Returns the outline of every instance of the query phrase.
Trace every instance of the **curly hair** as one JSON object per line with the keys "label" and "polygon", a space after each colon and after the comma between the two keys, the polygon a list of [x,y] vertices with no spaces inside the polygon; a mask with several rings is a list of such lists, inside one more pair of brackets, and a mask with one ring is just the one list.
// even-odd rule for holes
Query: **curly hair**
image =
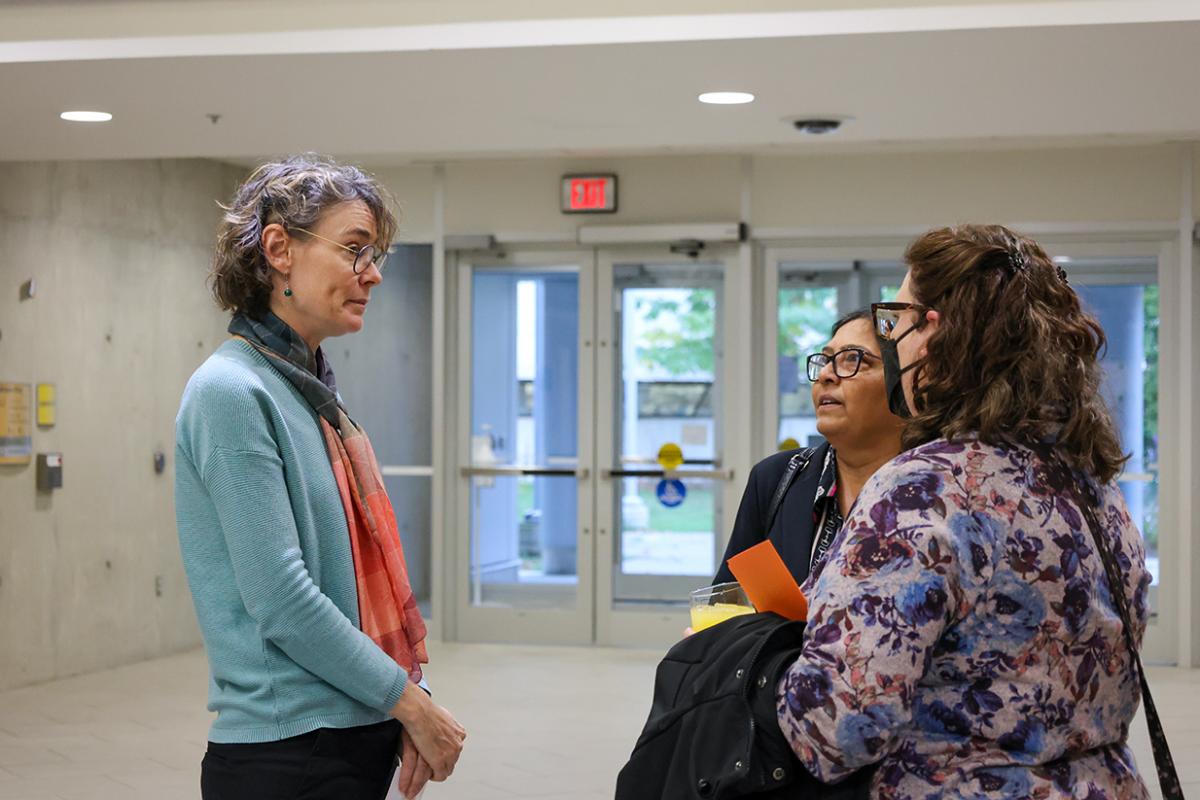
{"label": "curly hair", "polygon": [[311,228],[329,208],[340,203],[359,200],[367,205],[375,220],[377,233],[375,245],[383,251],[388,249],[398,224],[391,209],[395,199],[372,177],[353,165],[341,165],[330,157],[311,152],[260,165],[239,187],[229,205],[220,205],[225,212],[218,229],[216,246],[209,281],[214,298],[222,309],[257,317],[268,310],[272,285],[271,270],[262,248],[262,231],[269,224],[279,223],[288,228]]}
{"label": "curly hair", "polygon": [[1100,395],[1102,375],[1098,360],[1107,340],[1098,321],[1083,309],[1065,274],[1035,241],[999,225],[962,225],[929,231],[913,242],[905,252],[911,290],[917,302],[939,311],[939,324],[926,343],[928,355],[914,378],[914,416],[907,424],[902,438],[906,449],[937,438],[955,439],[973,433],[986,443],[1035,445],[1053,436],[1057,450],[1073,467],[1107,482],[1119,474],[1126,460],[1111,414]]}

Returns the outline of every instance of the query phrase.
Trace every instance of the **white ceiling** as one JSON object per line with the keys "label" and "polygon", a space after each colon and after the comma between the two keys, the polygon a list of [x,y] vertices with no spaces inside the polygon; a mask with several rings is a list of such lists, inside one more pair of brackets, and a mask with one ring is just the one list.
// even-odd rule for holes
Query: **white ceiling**
{"label": "white ceiling", "polygon": [[[218,37],[50,42],[0,43],[0,156],[0,160],[172,157],[211,157],[244,162],[268,154],[312,148],[378,164],[467,157],[586,153],[819,151],[937,146],[1008,146],[1031,142],[1200,140],[1200,109],[1195,82],[1200,72],[1200,21],[1200,6],[1170,4],[1184,21],[1023,27],[1007,16],[1009,27],[860,32],[828,25],[818,33],[788,15],[730,15],[728,39],[709,25],[691,41],[643,41],[672,38],[639,26],[575,25],[574,41],[593,28],[595,44],[554,45],[543,26],[535,43],[526,29],[495,33],[482,47],[478,26],[469,32],[475,46],[459,48],[447,37],[443,49],[424,49],[394,37],[356,49],[282,36],[276,55],[164,56],[174,40],[182,52],[259,52],[264,43]],[[796,116],[852,115],[853,119],[835,137],[801,138],[784,120]],[[696,93],[717,89],[746,89],[759,95],[749,106],[713,107],[696,103]],[[57,119],[60,111],[79,108],[108,110],[116,119],[105,125],[68,124]],[[48,60],[73,53],[92,60]],[[215,126],[205,116],[221,114]]]}

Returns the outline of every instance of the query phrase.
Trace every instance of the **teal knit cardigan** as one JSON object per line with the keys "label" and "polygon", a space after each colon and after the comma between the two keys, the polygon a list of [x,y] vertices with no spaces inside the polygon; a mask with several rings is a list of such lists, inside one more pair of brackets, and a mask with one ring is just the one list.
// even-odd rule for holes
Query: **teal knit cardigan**
{"label": "teal knit cardigan", "polygon": [[176,424],[176,516],[182,556],[210,666],[209,709],[218,713],[208,737],[215,743],[272,742],[323,727],[339,728],[383,722],[406,688],[409,675],[360,630],[353,562],[345,515],[315,412],[292,385],[247,343],[232,339],[221,345],[187,382]]}

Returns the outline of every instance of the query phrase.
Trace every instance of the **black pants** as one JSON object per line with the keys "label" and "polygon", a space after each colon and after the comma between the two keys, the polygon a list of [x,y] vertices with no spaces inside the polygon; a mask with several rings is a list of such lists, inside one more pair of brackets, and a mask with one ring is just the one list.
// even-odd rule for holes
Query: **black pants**
{"label": "black pants", "polygon": [[274,742],[247,744],[219,744],[210,742],[202,763],[201,792],[203,800],[316,800],[326,798],[345,798],[349,800],[382,800],[387,793],[396,768],[401,725],[398,721],[390,720],[378,724],[342,729],[323,728],[298,736]]}

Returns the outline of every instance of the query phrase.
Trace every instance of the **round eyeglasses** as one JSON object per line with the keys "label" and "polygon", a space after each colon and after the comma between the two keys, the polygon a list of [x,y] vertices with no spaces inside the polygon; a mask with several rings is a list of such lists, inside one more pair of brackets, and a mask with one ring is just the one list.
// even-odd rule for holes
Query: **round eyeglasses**
{"label": "round eyeglasses", "polygon": [[306,229],[296,227],[287,230],[301,232],[342,249],[354,255],[353,270],[355,274],[362,274],[373,264],[381,274],[389,254],[387,251],[382,251],[374,245],[369,244],[361,247],[348,246],[314,233]]}
{"label": "round eyeglasses", "polygon": [[820,374],[824,367],[832,362],[834,373],[839,379],[851,378],[857,375],[863,364],[867,359],[876,356],[862,348],[854,347],[847,347],[833,354],[817,353],[808,356],[806,362],[808,380],[815,383],[820,380]]}

